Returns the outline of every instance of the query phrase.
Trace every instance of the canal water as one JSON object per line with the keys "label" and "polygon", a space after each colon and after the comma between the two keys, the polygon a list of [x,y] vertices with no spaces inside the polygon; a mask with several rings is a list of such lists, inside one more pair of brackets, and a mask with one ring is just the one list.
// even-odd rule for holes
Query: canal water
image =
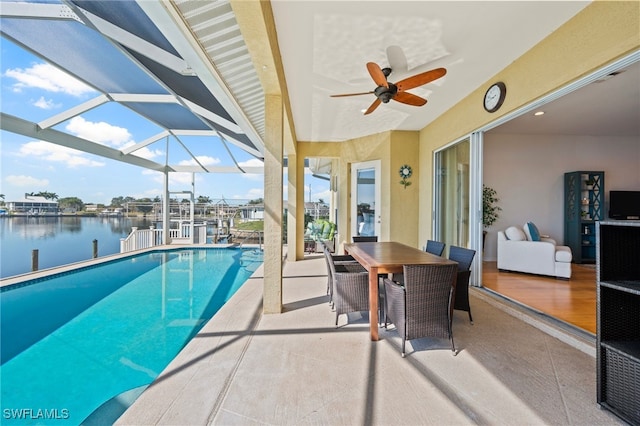
{"label": "canal water", "polygon": [[120,253],[120,239],[129,235],[132,227],[146,229],[155,224],[151,220],[139,218],[106,217],[4,217],[0,219],[0,278],[5,278],[31,271],[32,251],[38,249],[39,270],[91,259],[93,255],[93,239],[98,241],[98,257]]}

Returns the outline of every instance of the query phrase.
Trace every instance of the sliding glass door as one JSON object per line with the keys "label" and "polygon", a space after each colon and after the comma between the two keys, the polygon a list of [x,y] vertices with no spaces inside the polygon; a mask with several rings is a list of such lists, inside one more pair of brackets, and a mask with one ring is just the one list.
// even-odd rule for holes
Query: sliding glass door
{"label": "sliding glass door", "polygon": [[447,246],[455,245],[463,247],[470,247],[470,142],[468,138],[456,144],[436,153],[436,185],[435,192],[436,196],[435,205],[435,238],[447,244]]}

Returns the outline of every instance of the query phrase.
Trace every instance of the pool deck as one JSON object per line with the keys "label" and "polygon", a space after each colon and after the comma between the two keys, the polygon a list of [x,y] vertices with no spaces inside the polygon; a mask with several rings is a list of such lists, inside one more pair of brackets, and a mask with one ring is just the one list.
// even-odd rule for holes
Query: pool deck
{"label": "pool deck", "polygon": [[322,255],[312,254],[301,261],[285,263],[283,285],[283,314],[262,315],[262,267],[249,280],[117,421],[121,425],[179,424],[184,425],[290,425],[311,424],[334,425],[429,425],[504,424],[620,425],[624,423],[596,403],[595,347],[593,343],[508,305],[483,290],[471,289],[471,301],[474,323],[470,325],[466,311],[455,311],[453,328],[458,355],[453,357],[448,341],[419,339],[407,342],[407,358],[400,357],[400,338],[394,329],[380,331],[380,342],[370,342],[367,319],[355,314],[340,317],[338,329],[326,295],[326,265]]}

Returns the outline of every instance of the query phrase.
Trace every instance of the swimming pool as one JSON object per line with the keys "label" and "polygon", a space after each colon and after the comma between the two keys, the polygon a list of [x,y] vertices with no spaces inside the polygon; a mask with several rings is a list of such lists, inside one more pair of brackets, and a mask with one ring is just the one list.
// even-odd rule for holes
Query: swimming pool
{"label": "swimming pool", "polygon": [[100,422],[100,412],[110,415],[106,409],[126,405],[150,384],[187,343],[249,277],[262,262],[262,252],[254,249],[228,248],[205,248],[156,251],[2,288],[0,295],[1,358],[0,359],[2,424],[79,424],[96,411],[90,418]]}

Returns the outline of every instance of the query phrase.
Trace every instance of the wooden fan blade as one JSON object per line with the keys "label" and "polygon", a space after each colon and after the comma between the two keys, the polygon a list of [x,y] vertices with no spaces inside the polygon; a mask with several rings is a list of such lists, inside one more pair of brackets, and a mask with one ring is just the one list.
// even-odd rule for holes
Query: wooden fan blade
{"label": "wooden fan blade", "polygon": [[386,77],[380,67],[380,66],[372,62],[366,63],[366,65],[369,72],[373,80],[378,86],[382,86],[388,88],[389,86]]}
{"label": "wooden fan blade", "polygon": [[330,95],[330,97],[339,97],[354,96],[365,95],[375,93],[372,91],[368,91],[370,92],[353,93],[349,94],[344,94]]}
{"label": "wooden fan blade", "polygon": [[446,74],[446,68],[438,68],[418,74],[400,81],[396,83],[399,92],[405,91],[428,83],[442,77]]}
{"label": "wooden fan blade", "polygon": [[376,97],[376,99],[367,110],[364,114],[365,115],[369,114],[375,110],[381,103],[380,99],[377,99]]}
{"label": "wooden fan blade", "polygon": [[423,98],[413,94],[406,92],[398,92],[392,99],[398,102],[414,106],[422,106],[426,104],[427,100]]}

